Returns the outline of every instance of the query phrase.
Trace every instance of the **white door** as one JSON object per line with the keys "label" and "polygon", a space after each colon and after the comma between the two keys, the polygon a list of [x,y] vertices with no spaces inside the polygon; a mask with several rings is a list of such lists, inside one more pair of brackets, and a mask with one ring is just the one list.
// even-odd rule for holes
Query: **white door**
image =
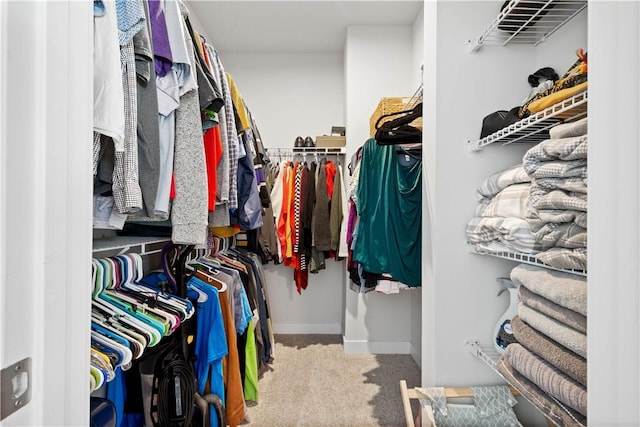
{"label": "white door", "polygon": [[[1,419],[0,426],[64,426],[89,425],[89,399],[88,386],[91,231],[91,166],[92,56],[93,28],[91,2],[0,1],[0,339],[0,368],[12,368],[3,372]],[[18,363],[29,359],[32,364]]]}

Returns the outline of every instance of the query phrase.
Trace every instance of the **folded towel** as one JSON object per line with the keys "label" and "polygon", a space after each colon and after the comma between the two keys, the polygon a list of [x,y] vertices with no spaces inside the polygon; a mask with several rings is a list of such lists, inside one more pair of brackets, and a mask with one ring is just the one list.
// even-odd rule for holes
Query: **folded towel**
{"label": "folded towel", "polygon": [[532,382],[513,368],[503,357],[497,362],[497,370],[505,379],[518,389],[519,392],[558,425],[564,427],[587,427],[587,419],[580,413],[562,404],[558,401],[548,395]]}
{"label": "folded towel", "polygon": [[518,290],[518,296],[521,302],[541,313],[545,314],[574,329],[584,334],[587,334],[587,320],[586,316],[561,306],[529,290],[525,287],[519,285]]}
{"label": "folded towel", "polygon": [[557,304],[587,316],[587,284],[586,277],[578,276],[573,274],[550,270],[545,268],[526,264],[520,264],[512,269],[510,276],[512,281],[527,288],[533,292],[550,300]]}
{"label": "folded towel", "polygon": [[516,315],[511,322],[511,326],[515,337],[520,344],[531,351],[535,353],[584,386],[587,387],[587,364],[585,359],[564,347],[528,325]]}
{"label": "folded towel", "polygon": [[530,326],[572,351],[585,358],[587,357],[587,339],[586,335],[552,318],[533,309],[522,303],[518,304],[518,316]]}
{"label": "folded towel", "polygon": [[563,123],[553,127],[549,130],[550,138],[555,139],[565,138],[586,135],[588,128],[588,121],[587,117],[586,117],[574,122]]}
{"label": "folded towel", "polygon": [[514,343],[507,346],[506,350],[501,357],[507,359],[513,368],[522,374],[548,394],[582,414],[587,416],[587,393],[585,388],[580,384],[537,355],[531,352],[518,343]]}
{"label": "folded towel", "polygon": [[587,252],[586,248],[578,248],[572,249],[556,247],[547,250],[536,255],[536,259],[552,267],[560,269],[569,269],[585,271],[587,270]]}

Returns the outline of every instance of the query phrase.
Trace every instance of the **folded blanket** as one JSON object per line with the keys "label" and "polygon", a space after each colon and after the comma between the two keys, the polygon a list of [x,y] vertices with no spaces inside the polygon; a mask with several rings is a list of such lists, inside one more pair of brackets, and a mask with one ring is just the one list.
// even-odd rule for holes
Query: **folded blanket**
{"label": "folded blanket", "polygon": [[543,263],[555,268],[562,269],[570,269],[583,271],[587,271],[587,255],[586,248],[566,249],[568,248],[552,248],[535,255],[536,258]]}
{"label": "folded blanket", "polygon": [[504,189],[511,185],[529,182],[532,180],[531,179],[520,163],[505,170],[493,174],[484,180],[477,190],[478,200],[494,198],[493,197]]}
{"label": "folded blanket", "polygon": [[563,160],[552,160],[541,162],[523,159],[523,161],[529,161],[529,168],[528,170],[525,164],[525,169],[530,176],[535,179],[554,178],[570,178],[575,177],[584,179],[588,177],[587,171],[587,159],[580,159],[567,161]]}
{"label": "folded blanket", "polygon": [[562,223],[569,223],[573,222],[577,225],[583,228],[587,229],[587,213],[585,212],[564,210],[545,210],[532,210],[527,218],[531,231],[535,232],[541,229],[546,223],[553,223],[557,224]]}
{"label": "folded blanket", "polygon": [[518,316],[525,322],[533,328],[579,355],[586,359],[587,356],[587,339],[586,335],[552,318],[533,309],[522,303],[518,304]]}
{"label": "folded blanket", "polygon": [[525,287],[529,290],[561,306],[572,310],[586,316],[587,314],[587,282],[586,277],[579,276],[572,274],[546,269],[542,267],[526,264],[520,264],[513,268],[510,274],[510,279],[517,284]]}
{"label": "folded blanket", "polygon": [[[552,246],[543,246],[537,242],[535,238],[530,231],[527,221],[520,218],[508,218],[490,217],[484,218],[474,217],[467,223],[466,232],[468,242],[473,244],[488,243],[499,243],[504,246],[499,248],[495,247],[498,251],[519,252],[534,254]],[[489,249],[486,245],[483,249]]]}
{"label": "folded blanket", "polygon": [[558,210],[587,211],[587,193],[577,193],[567,192],[563,190],[540,190],[536,189],[537,191],[531,194],[530,200],[532,208],[542,210]]}
{"label": "folded blanket", "polygon": [[549,396],[536,385],[514,369],[506,359],[502,358],[498,361],[496,369],[510,383],[527,399],[537,408],[555,422],[558,426],[565,427],[587,427],[587,422],[586,417],[574,410],[562,404],[555,399]]}
{"label": "folded blanket", "polygon": [[539,295],[532,292],[523,286],[518,286],[518,296],[521,302],[537,311],[553,318],[566,325],[571,327],[584,334],[587,334],[587,320],[586,316],[561,306]]}
{"label": "folded blanket", "polygon": [[587,391],[583,386],[563,373],[555,367],[517,343],[508,345],[501,358],[506,359],[513,368],[539,387],[550,396],[555,398],[566,405],[574,409],[583,415],[587,417]]}
{"label": "folded blanket", "polygon": [[575,160],[582,159],[586,160],[588,151],[588,135],[564,138],[550,139],[545,140],[530,148],[523,157],[523,166],[525,170],[529,175],[545,162],[556,160],[570,161]]}
{"label": "folded blanket", "polygon": [[531,351],[535,353],[584,386],[587,387],[587,363],[585,359],[564,347],[531,327],[523,321],[516,315],[511,322],[511,326],[515,337],[520,344]]}
{"label": "folded blanket", "polygon": [[574,122],[563,123],[553,127],[549,130],[550,138],[555,139],[565,138],[586,135],[588,128],[588,121],[587,117]]}
{"label": "folded blanket", "polygon": [[524,183],[520,184],[514,184],[507,187],[490,199],[485,199],[481,200],[476,209],[476,216],[481,217],[507,217],[526,218],[531,210],[530,203],[530,183]]}
{"label": "folded blanket", "polygon": [[538,178],[533,180],[532,185],[532,192],[536,186],[541,189],[552,190],[557,189],[566,191],[587,194],[587,177],[572,177],[568,178],[554,177],[549,178]]}
{"label": "folded blanket", "polygon": [[572,249],[579,248],[586,248],[587,244],[587,230],[574,223],[548,223],[532,234],[536,240],[546,247],[559,247]]}

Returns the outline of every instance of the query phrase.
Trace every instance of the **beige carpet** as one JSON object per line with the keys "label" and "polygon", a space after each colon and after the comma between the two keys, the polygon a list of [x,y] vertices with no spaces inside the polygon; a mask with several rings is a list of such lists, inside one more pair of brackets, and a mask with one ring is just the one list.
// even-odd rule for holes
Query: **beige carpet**
{"label": "beige carpet", "polygon": [[[322,427],[345,426],[361,427],[374,426],[405,426],[404,412],[400,395],[399,380],[406,379],[408,387],[420,386],[420,370],[410,355],[388,355],[344,354],[341,336],[329,335],[276,335],[276,345],[274,351],[274,360],[268,371],[264,373],[259,382],[259,400],[257,404],[249,403],[248,413],[250,422],[246,425],[253,427],[280,427],[295,426]],[[414,406],[414,415],[418,409]]]}

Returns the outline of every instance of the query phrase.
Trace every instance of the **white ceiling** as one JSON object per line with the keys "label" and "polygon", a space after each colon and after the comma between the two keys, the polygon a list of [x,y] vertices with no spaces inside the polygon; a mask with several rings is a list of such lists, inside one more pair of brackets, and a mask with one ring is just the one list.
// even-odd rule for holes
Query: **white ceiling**
{"label": "white ceiling", "polygon": [[399,0],[377,1],[337,1],[333,0],[321,1],[302,0],[294,1],[278,1],[264,0],[258,1],[188,0],[184,2],[191,12],[192,24],[207,37],[208,41],[220,52],[247,53],[298,53],[343,52],[347,25],[412,25],[421,9],[423,4],[421,0],[405,1]]}

